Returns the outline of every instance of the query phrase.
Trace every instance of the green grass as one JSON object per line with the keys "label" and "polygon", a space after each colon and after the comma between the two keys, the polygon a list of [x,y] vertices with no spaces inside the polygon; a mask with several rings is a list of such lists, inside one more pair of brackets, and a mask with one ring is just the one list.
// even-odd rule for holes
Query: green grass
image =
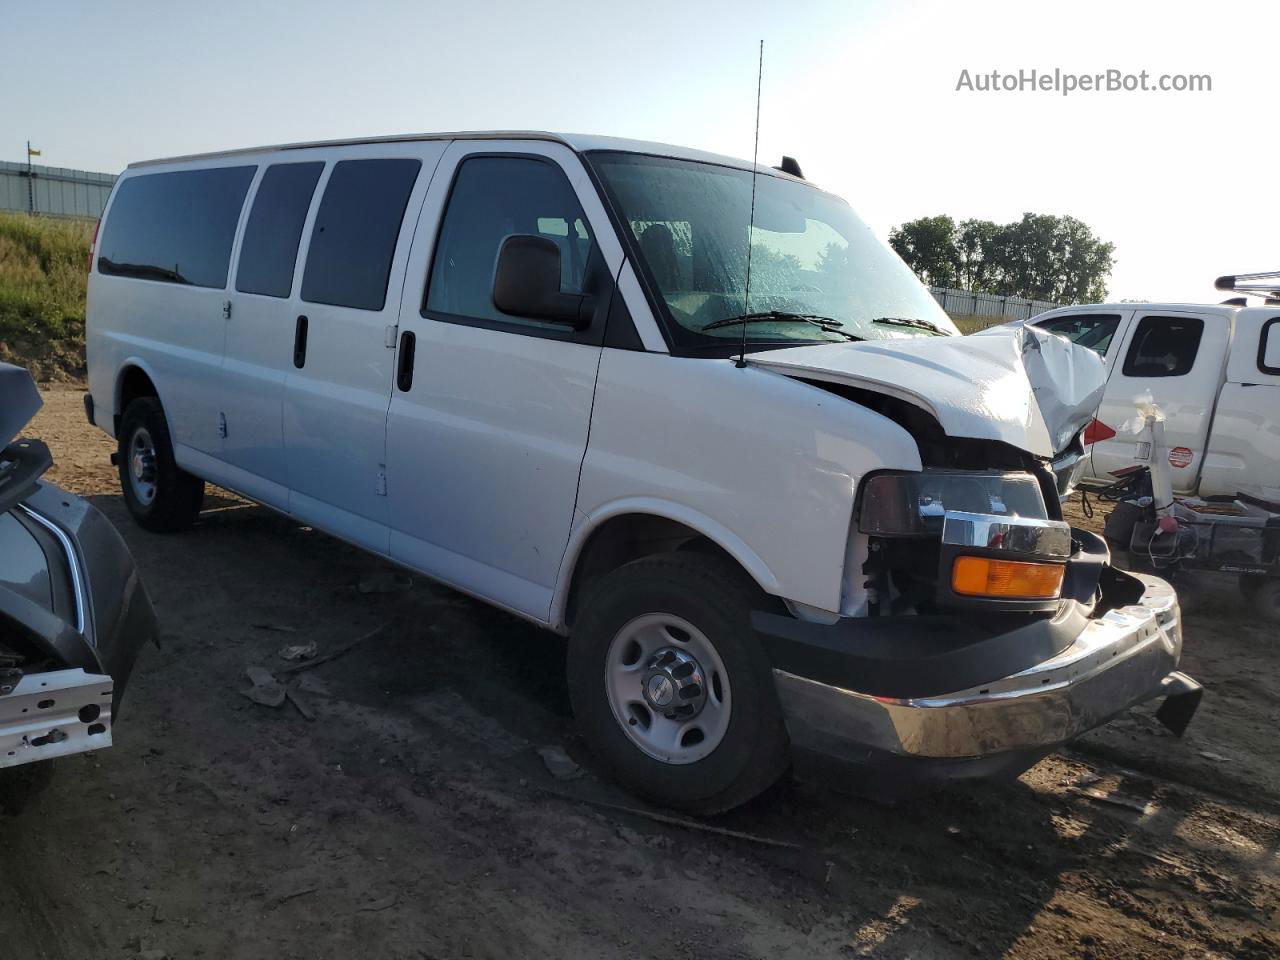
{"label": "green grass", "polygon": [[93,223],[30,217],[25,215],[0,213],[0,344],[23,342],[33,345],[83,337],[85,315],[86,263],[93,230]]}

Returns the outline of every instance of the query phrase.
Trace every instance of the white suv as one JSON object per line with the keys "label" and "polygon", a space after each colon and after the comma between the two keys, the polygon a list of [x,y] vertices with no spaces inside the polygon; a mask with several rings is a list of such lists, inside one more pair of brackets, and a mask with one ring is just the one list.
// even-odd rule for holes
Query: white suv
{"label": "white suv", "polygon": [[1165,583],[1112,570],[1103,542],[1062,522],[1059,502],[1079,465],[1079,439],[1104,378],[1095,354],[1035,330],[962,338],[925,289],[842,201],[788,172],[669,146],[584,136],[501,133],[428,135],[256,149],[132,165],[120,179],[105,212],[88,287],[89,418],[118,439],[121,484],[132,515],[149,530],[173,530],[194,521],[208,480],[569,637],[569,688],[582,733],[606,768],[635,791],[666,804],[703,812],[726,809],[764,790],[790,762],[821,754],[860,762],[870,791],[1025,767],[1057,745],[1142,700],[1173,693],[1164,715],[1184,727],[1200,690],[1176,670],[1181,641],[1177,601]]}

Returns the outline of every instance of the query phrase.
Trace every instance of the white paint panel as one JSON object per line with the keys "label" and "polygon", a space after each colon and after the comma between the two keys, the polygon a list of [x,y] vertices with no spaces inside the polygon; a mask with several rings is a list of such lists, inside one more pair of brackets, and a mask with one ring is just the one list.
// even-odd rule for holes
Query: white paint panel
{"label": "white paint panel", "polygon": [[[1137,416],[1137,404],[1149,396],[1165,415],[1165,437],[1167,448],[1186,447],[1192,451],[1191,461],[1183,467],[1170,467],[1175,494],[1194,493],[1204,463],[1210,423],[1224,373],[1231,330],[1231,318],[1214,312],[1176,314],[1154,308],[1136,311],[1118,355],[1097,415],[1097,419],[1119,433],[1114,437],[1092,445],[1093,473],[1101,480],[1111,479],[1115,471],[1137,463],[1135,435],[1122,428]],[[1147,317],[1171,316],[1176,319],[1199,318],[1205,325],[1192,369],[1184,375],[1155,377],[1126,375],[1124,366],[1143,319]]]}
{"label": "white paint panel", "polygon": [[835,613],[841,606],[847,542],[857,483],[871,469],[921,469],[916,443],[905,430],[883,417],[824,390],[766,370],[754,362],[740,370],[728,359],[692,358],[608,349],[602,355],[589,448],[583,466],[578,505],[581,515],[560,577],[555,610],[562,609],[577,552],[598,523],[631,510],[669,516],[703,532],[737,559],[765,589],[787,599]]}
{"label": "white paint panel", "polygon": [[392,533],[389,546],[395,559],[544,623],[572,522],[579,472],[587,442],[600,347],[421,317],[420,313],[440,219],[456,167],[471,154],[515,153],[543,155],[561,166],[573,187],[611,274],[622,264],[622,250],[578,158],[562,144],[539,142],[458,142],[448,149],[423,210],[408,269],[399,328],[416,336],[414,379],[410,392],[394,391],[388,415],[387,473]]}
{"label": "white paint panel", "polygon": [[[394,370],[394,351],[386,346],[386,327],[396,323],[415,226],[434,171],[446,145],[440,141],[343,147],[324,151],[331,164],[316,191],[321,198],[335,164],[344,160],[418,158],[423,163],[406,206],[392,263],[383,309],[367,310],[300,301],[297,309],[308,318],[306,364],[299,370],[290,366],[285,382],[282,422],[291,493],[289,512],[349,540],[386,554],[388,547],[388,498],[379,491],[379,475],[385,472],[386,421]],[[299,151],[296,160],[313,159],[310,151]],[[309,248],[310,228],[304,232],[302,250]],[[289,326],[289,342],[292,346],[295,316]],[[305,271],[305,262],[299,266],[299,278]]]}
{"label": "white paint panel", "polygon": [[[227,434],[223,442],[223,457],[251,486],[236,489],[281,509],[287,509],[290,477],[283,431],[285,385],[291,371],[296,317],[309,311],[300,297],[301,278],[308,238],[326,179],[327,168],[318,179],[299,241],[290,296],[282,298],[235,291],[244,227],[237,241],[228,298],[232,305],[232,315],[226,322],[226,339],[221,371],[222,387],[220,408],[226,420]],[[270,164],[261,164],[249,199],[248,208],[251,212],[263,177]],[[278,163],[317,162],[321,157],[277,157]],[[276,500],[282,490],[287,496]]]}

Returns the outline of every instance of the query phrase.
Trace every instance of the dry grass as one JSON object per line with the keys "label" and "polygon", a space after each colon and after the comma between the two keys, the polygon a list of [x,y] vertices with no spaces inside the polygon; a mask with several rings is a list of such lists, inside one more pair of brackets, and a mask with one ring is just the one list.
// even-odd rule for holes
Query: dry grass
{"label": "dry grass", "polygon": [[76,378],[83,375],[83,342],[85,319],[86,263],[94,224],[0,213],[0,360],[26,365],[39,380]]}
{"label": "dry grass", "polygon": [[951,318],[963,334],[970,334],[989,327],[1005,323],[1016,318],[1010,316],[1003,315],[997,316],[988,316],[964,314],[950,314]]}

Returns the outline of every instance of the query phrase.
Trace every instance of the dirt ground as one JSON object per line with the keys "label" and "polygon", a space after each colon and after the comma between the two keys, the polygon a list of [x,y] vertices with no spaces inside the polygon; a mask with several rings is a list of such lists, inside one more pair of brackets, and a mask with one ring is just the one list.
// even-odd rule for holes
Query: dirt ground
{"label": "dirt ground", "polygon": [[[58,385],[30,432],[48,441],[58,461],[52,479],[89,498],[118,525],[131,546],[162,622],[164,647],[143,652],[110,750],[63,761],[47,794],[23,817],[0,822],[0,956],[7,958],[283,958],[628,957],[1137,958],[1280,957],[1280,637],[1246,618],[1229,583],[1213,590],[1187,618],[1185,668],[1207,687],[1203,705],[1184,740],[1170,737],[1143,708],[1039,764],[1014,783],[973,785],[889,809],[814,784],[788,781],[744,809],[707,823],[772,843],[664,822],[618,808],[639,805],[597,776],[573,730],[562,673],[563,641],[422,580],[402,593],[361,594],[355,586],[383,565],[332,539],[215,491],[196,530],[170,538],[148,534],[129,523],[108,458],[110,441],[85,423],[78,391]],[[289,704],[271,710],[242,697],[246,666],[281,667],[280,648],[314,638],[322,655],[384,624],[388,628],[341,658],[306,672],[300,698],[313,721]],[[554,780],[536,751],[562,745],[586,770],[577,780]]]}

